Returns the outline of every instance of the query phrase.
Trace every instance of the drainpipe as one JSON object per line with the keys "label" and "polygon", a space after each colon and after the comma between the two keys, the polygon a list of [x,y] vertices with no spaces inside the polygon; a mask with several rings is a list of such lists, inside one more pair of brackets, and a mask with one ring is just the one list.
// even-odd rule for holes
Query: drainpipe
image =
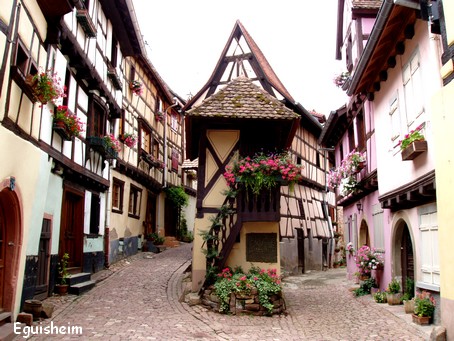
{"label": "drainpipe", "polygon": [[168,175],[167,164],[168,153],[167,142],[167,115],[169,111],[172,108],[178,105],[181,107],[183,106],[181,102],[175,97],[172,99],[174,100],[174,104],[168,107],[165,112],[164,119],[164,128],[163,137],[164,143],[163,141],[164,155],[164,169],[163,176],[162,189],[165,189],[167,186],[167,173]]}
{"label": "drainpipe", "polygon": [[332,225],[329,218],[328,203],[326,197],[326,193],[328,192],[327,177],[328,170],[327,169],[327,165],[328,165],[326,153],[328,151],[333,151],[336,149],[334,148],[322,147],[324,148],[320,148],[317,150],[323,151],[324,159],[325,181],[325,189],[323,193],[323,200],[325,204],[324,207],[324,213],[327,218],[327,222],[330,235],[329,238],[327,261],[328,262],[327,267],[328,268],[330,267],[332,256],[334,245],[333,241],[334,235]]}

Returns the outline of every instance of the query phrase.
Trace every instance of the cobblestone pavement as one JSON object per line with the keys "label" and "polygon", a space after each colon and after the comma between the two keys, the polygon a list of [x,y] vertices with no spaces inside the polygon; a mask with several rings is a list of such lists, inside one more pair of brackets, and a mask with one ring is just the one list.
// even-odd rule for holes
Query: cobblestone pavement
{"label": "cobblestone pavement", "polygon": [[[46,300],[56,305],[52,319],[43,320],[40,326],[81,327],[83,331],[81,335],[33,335],[32,340],[159,340],[350,340],[427,340],[432,327],[419,327],[410,322],[409,317],[402,313],[404,307],[394,308],[373,302],[370,296],[354,298],[350,290],[353,284],[346,281],[344,269],[336,269],[289,277],[284,280],[284,292],[288,314],[271,317],[227,316],[209,311],[200,306],[189,306],[178,299],[182,296],[182,277],[190,264],[191,244],[184,244],[179,247],[170,249],[158,254],[140,253],[114,265],[109,269],[93,275],[99,282],[95,288],[81,296],[52,297]],[[15,340],[23,339],[19,335]]]}

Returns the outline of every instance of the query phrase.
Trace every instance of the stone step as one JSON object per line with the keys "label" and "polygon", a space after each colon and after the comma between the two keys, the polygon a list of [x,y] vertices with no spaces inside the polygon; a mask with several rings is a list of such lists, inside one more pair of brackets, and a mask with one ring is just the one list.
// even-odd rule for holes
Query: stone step
{"label": "stone step", "polygon": [[80,295],[88,291],[93,288],[96,284],[96,282],[92,280],[91,280],[73,285],[70,286],[68,291],[70,294],[79,295]]}
{"label": "stone step", "polygon": [[0,326],[1,326],[7,323],[11,323],[11,312],[1,312],[0,315]]}
{"label": "stone step", "polygon": [[180,246],[180,242],[174,237],[165,237],[165,240],[163,244],[164,245],[167,247],[176,247]]}
{"label": "stone step", "polygon": [[91,274],[89,273],[79,273],[75,274],[71,274],[68,278],[67,283],[71,286],[91,280]]}
{"label": "stone step", "polygon": [[[0,327],[0,341],[12,341],[17,336],[14,332],[14,324],[12,323],[7,323],[1,326]],[[23,326],[25,326],[25,324],[20,325]]]}

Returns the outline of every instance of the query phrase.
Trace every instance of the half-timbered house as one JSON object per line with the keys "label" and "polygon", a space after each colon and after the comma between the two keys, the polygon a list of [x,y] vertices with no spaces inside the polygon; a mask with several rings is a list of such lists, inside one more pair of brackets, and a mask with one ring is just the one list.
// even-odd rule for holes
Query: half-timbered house
{"label": "half-timbered house", "polygon": [[[0,144],[2,148],[0,168],[0,251],[0,308],[15,315],[25,299],[45,297],[52,292],[58,277],[58,263],[64,254],[68,253],[73,293],[79,293],[94,285],[88,276],[122,256],[137,253],[147,233],[156,232],[163,236],[174,236],[177,227],[171,204],[167,203],[163,188],[181,185],[181,166],[184,157],[182,147],[183,120],[178,110],[182,105],[171,92],[147,58],[132,4],[125,0],[52,1],[48,0],[28,1],[12,0],[2,4],[0,11],[1,61],[0,84]],[[66,124],[57,124],[57,117],[60,113]],[[47,77],[42,89],[39,81]]]}
{"label": "half-timbered house", "polygon": [[[206,84],[185,106],[188,159],[199,161],[194,247],[193,252],[193,290],[199,289],[209,268],[213,265],[218,268],[226,265],[235,266],[240,265],[245,271],[252,266],[275,267],[280,271],[297,272],[306,269],[321,269],[323,265],[328,265],[330,239],[333,235],[329,216],[333,201],[325,192],[325,171],[327,165],[324,151],[319,148],[317,140],[322,128],[318,120],[293,99],[272,69],[262,52],[241,23],[237,21],[211,77]],[[256,153],[274,151],[280,149],[289,150],[293,161],[303,167],[303,178],[292,191],[286,186],[281,186],[273,193],[249,202],[244,193],[233,202],[223,195],[228,186],[223,176],[227,166],[232,164],[237,151],[241,156],[252,156]],[[236,208],[224,221],[220,231],[215,231],[215,243],[205,242],[199,234],[205,232],[212,233],[211,221],[219,218],[219,208],[225,204]],[[202,250],[208,248],[219,256],[215,262],[208,261]]]}

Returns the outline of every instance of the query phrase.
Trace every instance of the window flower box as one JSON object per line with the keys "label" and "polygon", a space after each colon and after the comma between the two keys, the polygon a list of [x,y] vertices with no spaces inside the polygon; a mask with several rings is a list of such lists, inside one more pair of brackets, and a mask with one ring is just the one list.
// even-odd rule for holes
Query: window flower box
{"label": "window flower box", "polygon": [[408,145],[405,149],[402,149],[401,154],[402,159],[403,161],[412,160],[419,156],[421,154],[427,151],[427,141],[423,140],[416,140],[418,141],[414,141]]}
{"label": "window flower box", "polygon": [[53,115],[53,130],[62,137],[62,139],[69,141],[71,140],[73,136],[78,137],[83,130],[83,124],[80,120],[76,115],[69,112],[67,106],[58,106],[55,111]]}
{"label": "window flower box", "polygon": [[116,71],[114,67],[109,67],[107,73],[107,75],[112,82],[113,85],[116,90],[121,90],[122,88],[122,83],[120,77],[118,76]]}
{"label": "window flower box", "polygon": [[44,105],[49,102],[53,102],[62,97],[66,97],[65,92],[64,94],[65,88],[60,83],[61,79],[57,75],[56,73],[52,73],[50,69],[49,71],[40,71],[34,75],[28,74],[25,80],[25,83],[31,90],[33,94],[32,96],[34,102],[38,101]]}
{"label": "window flower box", "polygon": [[92,38],[96,37],[96,28],[89,14],[87,9],[78,9],[76,15],[76,17],[83,30],[87,37]]}
{"label": "window flower box", "polygon": [[107,135],[102,137],[96,136],[87,137],[87,141],[90,147],[90,148],[104,156],[104,158],[108,159],[112,159],[117,157],[120,149],[119,143],[112,135]]}

